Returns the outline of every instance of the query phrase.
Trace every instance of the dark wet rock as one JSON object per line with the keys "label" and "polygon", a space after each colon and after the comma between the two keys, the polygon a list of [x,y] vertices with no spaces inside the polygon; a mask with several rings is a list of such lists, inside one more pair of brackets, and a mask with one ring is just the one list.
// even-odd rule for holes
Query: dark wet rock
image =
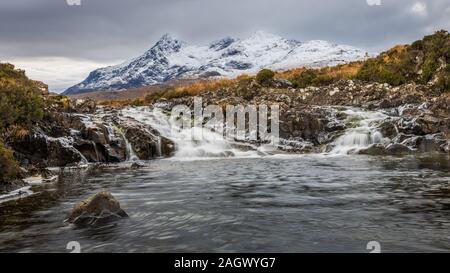
{"label": "dark wet rock", "polygon": [[41,130],[37,130],[32,133],[22,138],[17,138],[11,141],[10,145],[13,149],[16,158],[23,163],[52,167],[50,166],[65,166],[82,161],[82,155],[72,146],[70,138],[55,138],[47,137]]}
{"label": "dark wet rock", "polygon": [[160,157],[168,157],[173,155],[175,151],[175,144],[170,140],[162,136],[155,130],[149,126],[138,122],[133,119],[129,118],[125,118],[118,121],[119,125],[122,129],[124,131],[124,135],[130,144],[135,154],[142,160],[148,160]]}
{"label": "dark wet rock", "polygon": [[402,144],[394,143],[389,145],[386,148],[386,153],[389,155],[404,155],[409,154],[413,152],[408,146]]}
{"label": "dark wet rock", "polygon": [[402,143],[403,144],[409,147],[410,147],[416,151],[424,153],[435,152],[441,152],[446,150],[444,149],[443,151],[443,148],[447,142],[444,135],[440,134],[435,134],[437,135],[418,136],[414,136],[404,140]]}
{"label": "dark wet rock", "polygon": [[87,113],[91,114],[95,113],[96,109],[97,109],[97,105],[95,101],[91,99],[78,99],[74,101],[74,107],[77,113]]}
{"label": "dark wet rock", "polygon": [[385,146],[381,144],[374,144],[367,148],[359,151],[358,153],[360,154],[367,155],[371,155],[376,156],[381,155],[385,155],[387,154]]}
{"label": "dark wet rock", "polygon": [[5,183],[5,182],[0,181],[0,195],[2,194],[6,194],[12,191],[14,191],[24,187],[28,185],[26,182],[20,179],[15,179],[17,180],[10,181]]}
{"label": "dark wet rock", "polygon": [[303,108],[291,109],[283,113],[280,118],[280,136],[285,139],[298,138],[318,144],[322,144],[330,139],[327,135],[327,131],[339,130],[341,127],[334,124],[328,125],[330,121],[327,116],[327,112],[322,109],[305,107]]}
{"label": "dark wet rock", "polygon": [[382,145],[384,144],[375,144],[366,149],[358,151],[359,154],[370,155],[393,155],[397,156],[411,154],[409,153],[415,152],[405,145],[397,143],[392,143],[394,144],[390,144],[387,146]]}
{"label": "dark wet rock", "polygon": [[42,178],[47,179],[48,179],[56,175],[56,173],[42,166],[36,165],[38,166],[32,165],[31,165],[26,168],[28,169],[24,169],[24,175],[25,177],[38,176],[42,176]]}
{"label": "dark wet rock", "polygon": [[384,137],[387,137],[391,139],[398,135],[398,130],[396,125],[392,119],[386,119],[378,126],[378,130],[381,132]]}
{"label": "dark wet rock", "polygon": [[132,163],[132,164],[130,168],[133,169],[140,169],[145,167],[145,165],[141,163],[137,162],[136,162]]}
{"label": "dark wet rock", "polygon": [[278,149],[285,152],[292,153],[307,153],[320,152],[320,150],[315,147],[312,143],[308,142],[307,142],[302,139],[296,138],[298,139],[287,139],[289,140],[284,139],[280,139],[280,142],[278,146]]}
{"label": "dark wet rock", "polygon": [[450,120],[441,118],[428,114],[424,115],[419,113],[415,113],[413,114],[409,114],[401,119],[400,118],[398,127],[399,131],[406,134],[422,135],[436,134],[446,130],[450,125]]}
{"label": "dark wet rock", "polygon": [[95,225],[105,223],[114,220],[128,217],[127,213],[122,209],[119,202],[115,199],[111,193],[107,192],[100,192],[79,203],[75,205],[68,218],[66,221],[70,223],[83,226],[86,225]]}

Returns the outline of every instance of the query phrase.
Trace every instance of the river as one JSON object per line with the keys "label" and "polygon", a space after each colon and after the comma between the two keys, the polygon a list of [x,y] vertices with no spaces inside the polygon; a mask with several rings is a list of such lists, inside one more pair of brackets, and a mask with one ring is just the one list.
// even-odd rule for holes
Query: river
{"label": "river", "polygon": [[[26,198],[0,203],[0,252],[67,252],[66,247],[70,241],[80,242],[82,252],[367,252],[367,242],[378,241],[383,252],[444,252],[450,250],[450,159],[448,155],[370,156],[347,154],[351,151],[384,141],[382,136],[372,130],[368,121],[383,119],[384,115],[348,110],[361,116],[361,122],[337,139],[331,152],[322,154],[296,155],[266,153],[259,150],[239,149],[222,139],[194,143],[170,134],[162,119],[155,119],[153,114],[136,115],[136,111],[127,112],[137,119],[150,122],[157,129],[178,144],[177,152],[173,158],[143,162],[144,166],[138,169],[130,169],[131,162],[100,168],[66,170],[57,182],[32,186],[34,194]],[[109,191],[116,197],[130,217],[101,226],[82,228],[66,224],[64,220],[74,204],[103,189]]]}

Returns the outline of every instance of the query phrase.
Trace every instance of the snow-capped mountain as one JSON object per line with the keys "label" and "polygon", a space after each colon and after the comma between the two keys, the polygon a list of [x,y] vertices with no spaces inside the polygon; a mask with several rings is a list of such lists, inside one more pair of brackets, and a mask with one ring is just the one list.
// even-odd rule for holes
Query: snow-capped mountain
{"label": "snow-capped mountain", "polygon": [[126,89],[162,83],[172,80],[190,78],[223,77],[234,77],[244,73],[251,74],[258,72],[261,68],[267,68],[278,70],[304,66],[313,67],[329,66],[364,59],[366,55],[365,51],[349,46],[333,44],[325,41],[316,40],[303,43],[298,41],[285,39],[275,35],[259,31],[246,39],[225,38],[205,46],[190,45],[166,34],[149,50],[139,57],[119,65],[99,69],[91,72],[87,79],[65,91],[64,94],[73,94],[98,90],[115,90]]}

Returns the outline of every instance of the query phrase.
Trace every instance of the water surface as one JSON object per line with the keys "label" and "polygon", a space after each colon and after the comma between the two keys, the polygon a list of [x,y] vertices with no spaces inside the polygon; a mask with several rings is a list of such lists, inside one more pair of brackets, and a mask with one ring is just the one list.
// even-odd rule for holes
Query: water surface
{"label": "water surface", "polygon": [[[43,186],[38,194],[26,199],[0,204],[0,252],[67,252],[66,245],[69,241],[80,241],[83,252],[367,252],[366,247],[368,241],[379,241],[384,252],[441,252],[450,251],[450,159],[446,157],[382,157],[305,155],[301,156],[277,156],[257,158],[236,158],[192,161],[160,160],[149,162],[145,168],[134,170],[117,167],[86,173],[69,173],[57,183]],[[131,217],[100,227],[78,228],[62,222],[74,204],[90,195],[103,190],[111,191]]]}

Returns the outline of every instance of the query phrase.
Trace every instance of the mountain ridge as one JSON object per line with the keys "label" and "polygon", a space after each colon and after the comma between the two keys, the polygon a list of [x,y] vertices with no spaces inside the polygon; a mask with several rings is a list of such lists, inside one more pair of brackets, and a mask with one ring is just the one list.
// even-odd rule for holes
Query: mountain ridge
{"label": "mountain ridge", "polygon": [[171,80],[219,77],[235,77],[242,74],[254,74],[264,67],[276,70],[288,69],[301,66],[314,67],[330,66],[363,59],[366,57],[366,52],[351,46],[333,44],[327,41],[317,40],[302,42],[290,39],[286,39],[279,36],[261,31],[257,32],[245,39],[226,37],[203,46],[193,45],[175,38],[169,34],[164,35],[148,50],[140,56],[118,65],[102,68],[92,71],[84,81],[66,90],[64,95],[70,95],[102,90],[107,91],[114,91],[164,83]]}

